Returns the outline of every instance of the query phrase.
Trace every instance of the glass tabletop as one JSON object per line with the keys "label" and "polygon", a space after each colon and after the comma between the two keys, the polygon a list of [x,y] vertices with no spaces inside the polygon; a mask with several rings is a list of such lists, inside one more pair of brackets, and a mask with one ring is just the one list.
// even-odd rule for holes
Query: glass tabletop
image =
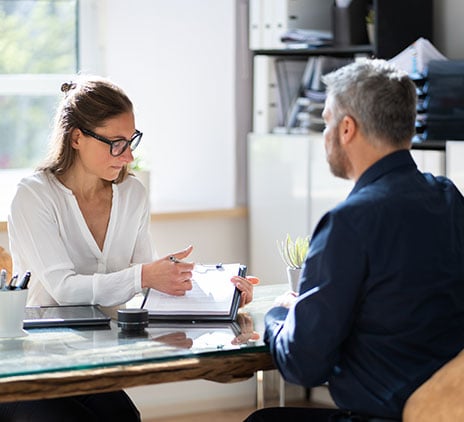
{"label": "glass tabletop", "polygon": [[274,302],[275,298],[286,291],[287,285],[255,286],[253,302],[240,310],[237,320],[233,323],[213,322],[182,323],[172,322],[167,323],[153,322],[143,332],[128,334],[119,328],[116,321],[112,321],[109,327],[87,329],[69,328],[52,328],[28,329],[24,337],[5,339],[0,339],[0,377],[79,369],[99,368],[123,364],[134,364],[146,362],[161,362],[181,358],[232,353],[263,352],[269,350],[263,341],[264,323],[264,315]]}

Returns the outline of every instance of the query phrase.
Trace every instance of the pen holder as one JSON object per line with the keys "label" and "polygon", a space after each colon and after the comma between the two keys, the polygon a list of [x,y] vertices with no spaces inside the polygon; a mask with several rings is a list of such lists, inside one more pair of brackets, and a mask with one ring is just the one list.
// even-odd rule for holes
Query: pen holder
{"label": "pen holder", "polygon": [[19,337],[27,335],[27,332],[23,330],[23,322],[25,314],[25,310],[27,299],[28,289],[18,290],[0,290],[0,337],[3,338]]}
{"label": "pen holder", "polygon": [[338,7],[334,5],[332,9],[332,20],[334,45],[339,46],[348,46],[368,43],[368,37],[366,25],[367,5],[367,0],[352,0],[347,7]]}

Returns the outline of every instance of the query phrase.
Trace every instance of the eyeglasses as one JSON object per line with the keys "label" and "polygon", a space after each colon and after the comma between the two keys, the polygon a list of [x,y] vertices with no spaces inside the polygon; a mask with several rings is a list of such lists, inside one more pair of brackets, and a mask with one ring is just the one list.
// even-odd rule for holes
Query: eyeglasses
{"label": "eyeglasses", "polygon": [[140,142],[143,135],[143,133],[137,130],[136,130],[134,134],[130,140],[122,139],[117,139],[112,141],[89,130],[81,128],[79,128],[84,134],[93,137],[93,138],[109,145],[110,145],[110,154],[115,157],[123,154],[129,145],[132,151],[136,149]]}

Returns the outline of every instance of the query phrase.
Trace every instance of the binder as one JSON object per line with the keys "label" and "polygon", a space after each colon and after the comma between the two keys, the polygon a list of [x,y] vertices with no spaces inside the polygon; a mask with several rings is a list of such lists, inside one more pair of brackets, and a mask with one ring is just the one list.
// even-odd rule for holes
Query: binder
{"label": "binder", "polygon": [[262,50],[283,49],[287,45],[281,41],[282,36],[288,31],[294,29],[311,29],[329,31],[331,30],[331,2],[327,0],[250,0],[249,17],[249,46],[251,50]]}
{"label": "binder", "polygon": [[254,100],[253,107],[253,130],[255,133],[266,134],[271,132],[274,127],[278,125],[278,96],[277,79],[275,67],[275,57],[260,55],[256,55],[253,60],[254,67],[253,71],[254,73],[253,96]]}
{"label": "binder", "polygon": [[276,14],[275,9],[276,1],[263,0],[261,12],[262,18],[262,23],[261,27],[262,35],[262,42],[261,49],[271,49],[278,48],[278,43],[275,38],[276,30]]}
{"label": "binder", "polygon": [[261,23],[262,16],[263,2],[266,0],[250,0],[249,3],[249,48],[252,50],[256,50],[260,49],[263,43],[262,36],[262,21]]}

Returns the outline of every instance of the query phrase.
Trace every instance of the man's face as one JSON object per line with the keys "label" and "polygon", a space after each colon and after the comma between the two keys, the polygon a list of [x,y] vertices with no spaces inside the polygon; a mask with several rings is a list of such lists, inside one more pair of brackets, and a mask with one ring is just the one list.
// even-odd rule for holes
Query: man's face
{"label": "man's face", "polygon": [[345,179],[349,178],[348,174],[351,167],[351,164],[347,155],[340,143],[340,135],[339,130],[341,122],[337,123],[334,119],[332,109],[333,100],[329,97],[326,101],[326,105],[322,114],[326,125],[323,133],[326,153],[326,158],[331,171],[334,176]]}

